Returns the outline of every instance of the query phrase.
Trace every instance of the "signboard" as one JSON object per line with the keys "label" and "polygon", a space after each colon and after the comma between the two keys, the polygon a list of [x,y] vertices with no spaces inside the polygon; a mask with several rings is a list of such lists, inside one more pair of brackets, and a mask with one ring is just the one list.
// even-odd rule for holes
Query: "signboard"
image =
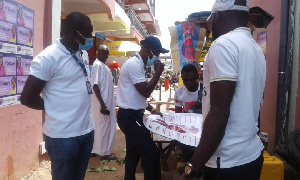
{"label": "signboard", "polygon": [[163,117],[162,117],[158,115],[144,115],[144,119],[143,119],[145,127],[154,133],[158,134],[164,137],[171,139],[176,140],[184,144],[197,147],[200,141],[201,134],[202,132],[203,118],[201,114],[189,113],[174,113],[170,114],[164,114]]}
{"label": "signboard", "polygon": [[34,11],[31,9],[14,1],[10,0],[4,0],[0,2],[0,108],[3,107],[20,103],[19,99],[23,89],[25,83],[28,77],[30,69],[31,62],[33,58],[33,50],[34,18]]}

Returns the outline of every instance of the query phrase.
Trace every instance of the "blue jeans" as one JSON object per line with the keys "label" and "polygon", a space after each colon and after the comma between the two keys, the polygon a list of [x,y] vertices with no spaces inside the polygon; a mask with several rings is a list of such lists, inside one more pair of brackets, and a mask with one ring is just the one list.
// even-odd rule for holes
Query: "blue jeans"
{"label": "blue jeans", "polygon": [[51,171],[53,180],[82,180],[84,179],[89,160],[91,151],[92,151],[94,139],[94,131],[90,132],[90,133],[80,136],[68,138],[52,138],[44,135],[45,139],[45,146],[49,156],[51,163]]}

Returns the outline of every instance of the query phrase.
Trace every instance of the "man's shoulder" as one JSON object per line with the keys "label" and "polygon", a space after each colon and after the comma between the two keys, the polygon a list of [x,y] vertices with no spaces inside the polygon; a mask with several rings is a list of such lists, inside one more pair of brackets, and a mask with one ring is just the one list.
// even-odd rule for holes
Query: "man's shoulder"
{"label": "man's shoulder", "polygon": [[93,67],[100,66],[100,61],[98,59],[95,59],[94,63],[93,61]]}
{"label": "man's shoulder", "polygon": [[232,44],[235,39],[236,39],[234,35],[233,37],[231,33],[226,33],[228,34],[225,34],[221,36],[214,41],[212,45],[224,44],[228,45]]}
{"label": "man's shoulder", "polygon": [[124,63],[123,67],[124,65],[124,67],[128,67],[131,66],[129,67],[134,66],[142,66],[142,65],[139,59],[135,56],[130,58]]}
{"label": "man's shoulder", "polygon": [[176,89],[175,93],[180,94],[182,94],[183,93],[185,89],[184,90],[185,86],[184,85]]}
{"label": "man's shoulder", "polygon": [[130,58],[125,62],[130,63],[134,63],[138,62],[139,59],[135,56],[134,56]]}
{"label": "man's shoulder", "polygon": [[221,36],[216,40],[215,39],[215,43],[222,43],[230,45],[231,44],[235,44],[235,42],[245,41],[246,40],[253,37],[249,36],[249,32],[247,31],[243,31],[235,30],[230,32],[229,32]]}
{"label": "man's shoulder", "polygon": [[57,45],[57,44],[53,44],[45,48],[42,52],[37,55],[37,57],[41,57],[41,56],[49,58],[53,57],[57,57],[57,56],[62,54],[63,52],[63,51],[60,46]]}

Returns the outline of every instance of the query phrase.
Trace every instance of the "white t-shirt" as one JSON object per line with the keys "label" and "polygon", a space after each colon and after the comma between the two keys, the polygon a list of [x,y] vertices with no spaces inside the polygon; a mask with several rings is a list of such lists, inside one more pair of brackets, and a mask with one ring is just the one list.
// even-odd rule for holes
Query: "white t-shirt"
{"label": "white t-shirt", "polygon": [[220,157],[220,168],[228,168],[242,165],[254,161],[260,156],[263,146],[259,137],[257,134],[258,130],[258,119],[260,107],[260,103],[262,99],[265,85],[266,73],[266,62],[261,47],[254,41],[248,28],[237,28],[237,29],[226,34],[214,41],[205,59],[203,73],[204,81],[203,106],[203,118],[205,119],[210,109],[210,83],[223,80],[236,81],[236,87],[230,108],[230,114],[224,136],[217,150],[207,163],[206,166],[214,168],[217,168],[217,158]]}
{"label": "white t-shirt", "polygon": [[137,54],[133,57],[127,60],[123,65],[121,69],[117,87],[117,93],[116,95],[117,105],[125,109],[135,109],[133,110],[145,109],[148,105],[145,97],[140,94],[137,90],[134,85],[135,84],[147,81],[145,68],[144,67],[144,63],[142,59],[138,53],[135,53]]}
{"label": "white t-shirt", "polygon": [[175,106],[179,107],[183,107],[184,111],[184,112],[189,113],[193,113],[194,107],[196,103],[197,105],[198,97],[198,91],[200,88],[200,84],[197,91],[193,92],[188,91],[188,89],[184,86],[179,87],[181,88],[176,89],[174,98],[175,100]]}
{"label": "white t-shirt", "polygon": [[[42,92],[46,114],[43,129],[43,133],[48,136],[54,138],[63,138],[74,137],[86,134],[92,131],[94,127],[90,114],[91,97],[88,93],[86,85],[86,78],[81,68],[67,49],[61,43],[59,39],[52,45],[43,50],[40,54],[35,57],[31,63],[30,74],[41,80],[47,81]],[[83,54],[81,54],[79,50],[76,54],[77,57],[84,61],[87,68],[88,58],[87,53],[83,50]]]}

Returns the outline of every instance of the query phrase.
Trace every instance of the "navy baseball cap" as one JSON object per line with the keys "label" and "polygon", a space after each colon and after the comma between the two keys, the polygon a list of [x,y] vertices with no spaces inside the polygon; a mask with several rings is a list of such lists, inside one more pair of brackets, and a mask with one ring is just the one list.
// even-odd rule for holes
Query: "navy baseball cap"
{"label": "navy baseball cap", "polygon": [[160,41],[157,37],[151,36],[147,36],[145,39],[140,41],[141,46],[147,48],[155,49],[157,50],[161,53],[168,53],[169,51],[169,50],[162,48],[161,42]]}

